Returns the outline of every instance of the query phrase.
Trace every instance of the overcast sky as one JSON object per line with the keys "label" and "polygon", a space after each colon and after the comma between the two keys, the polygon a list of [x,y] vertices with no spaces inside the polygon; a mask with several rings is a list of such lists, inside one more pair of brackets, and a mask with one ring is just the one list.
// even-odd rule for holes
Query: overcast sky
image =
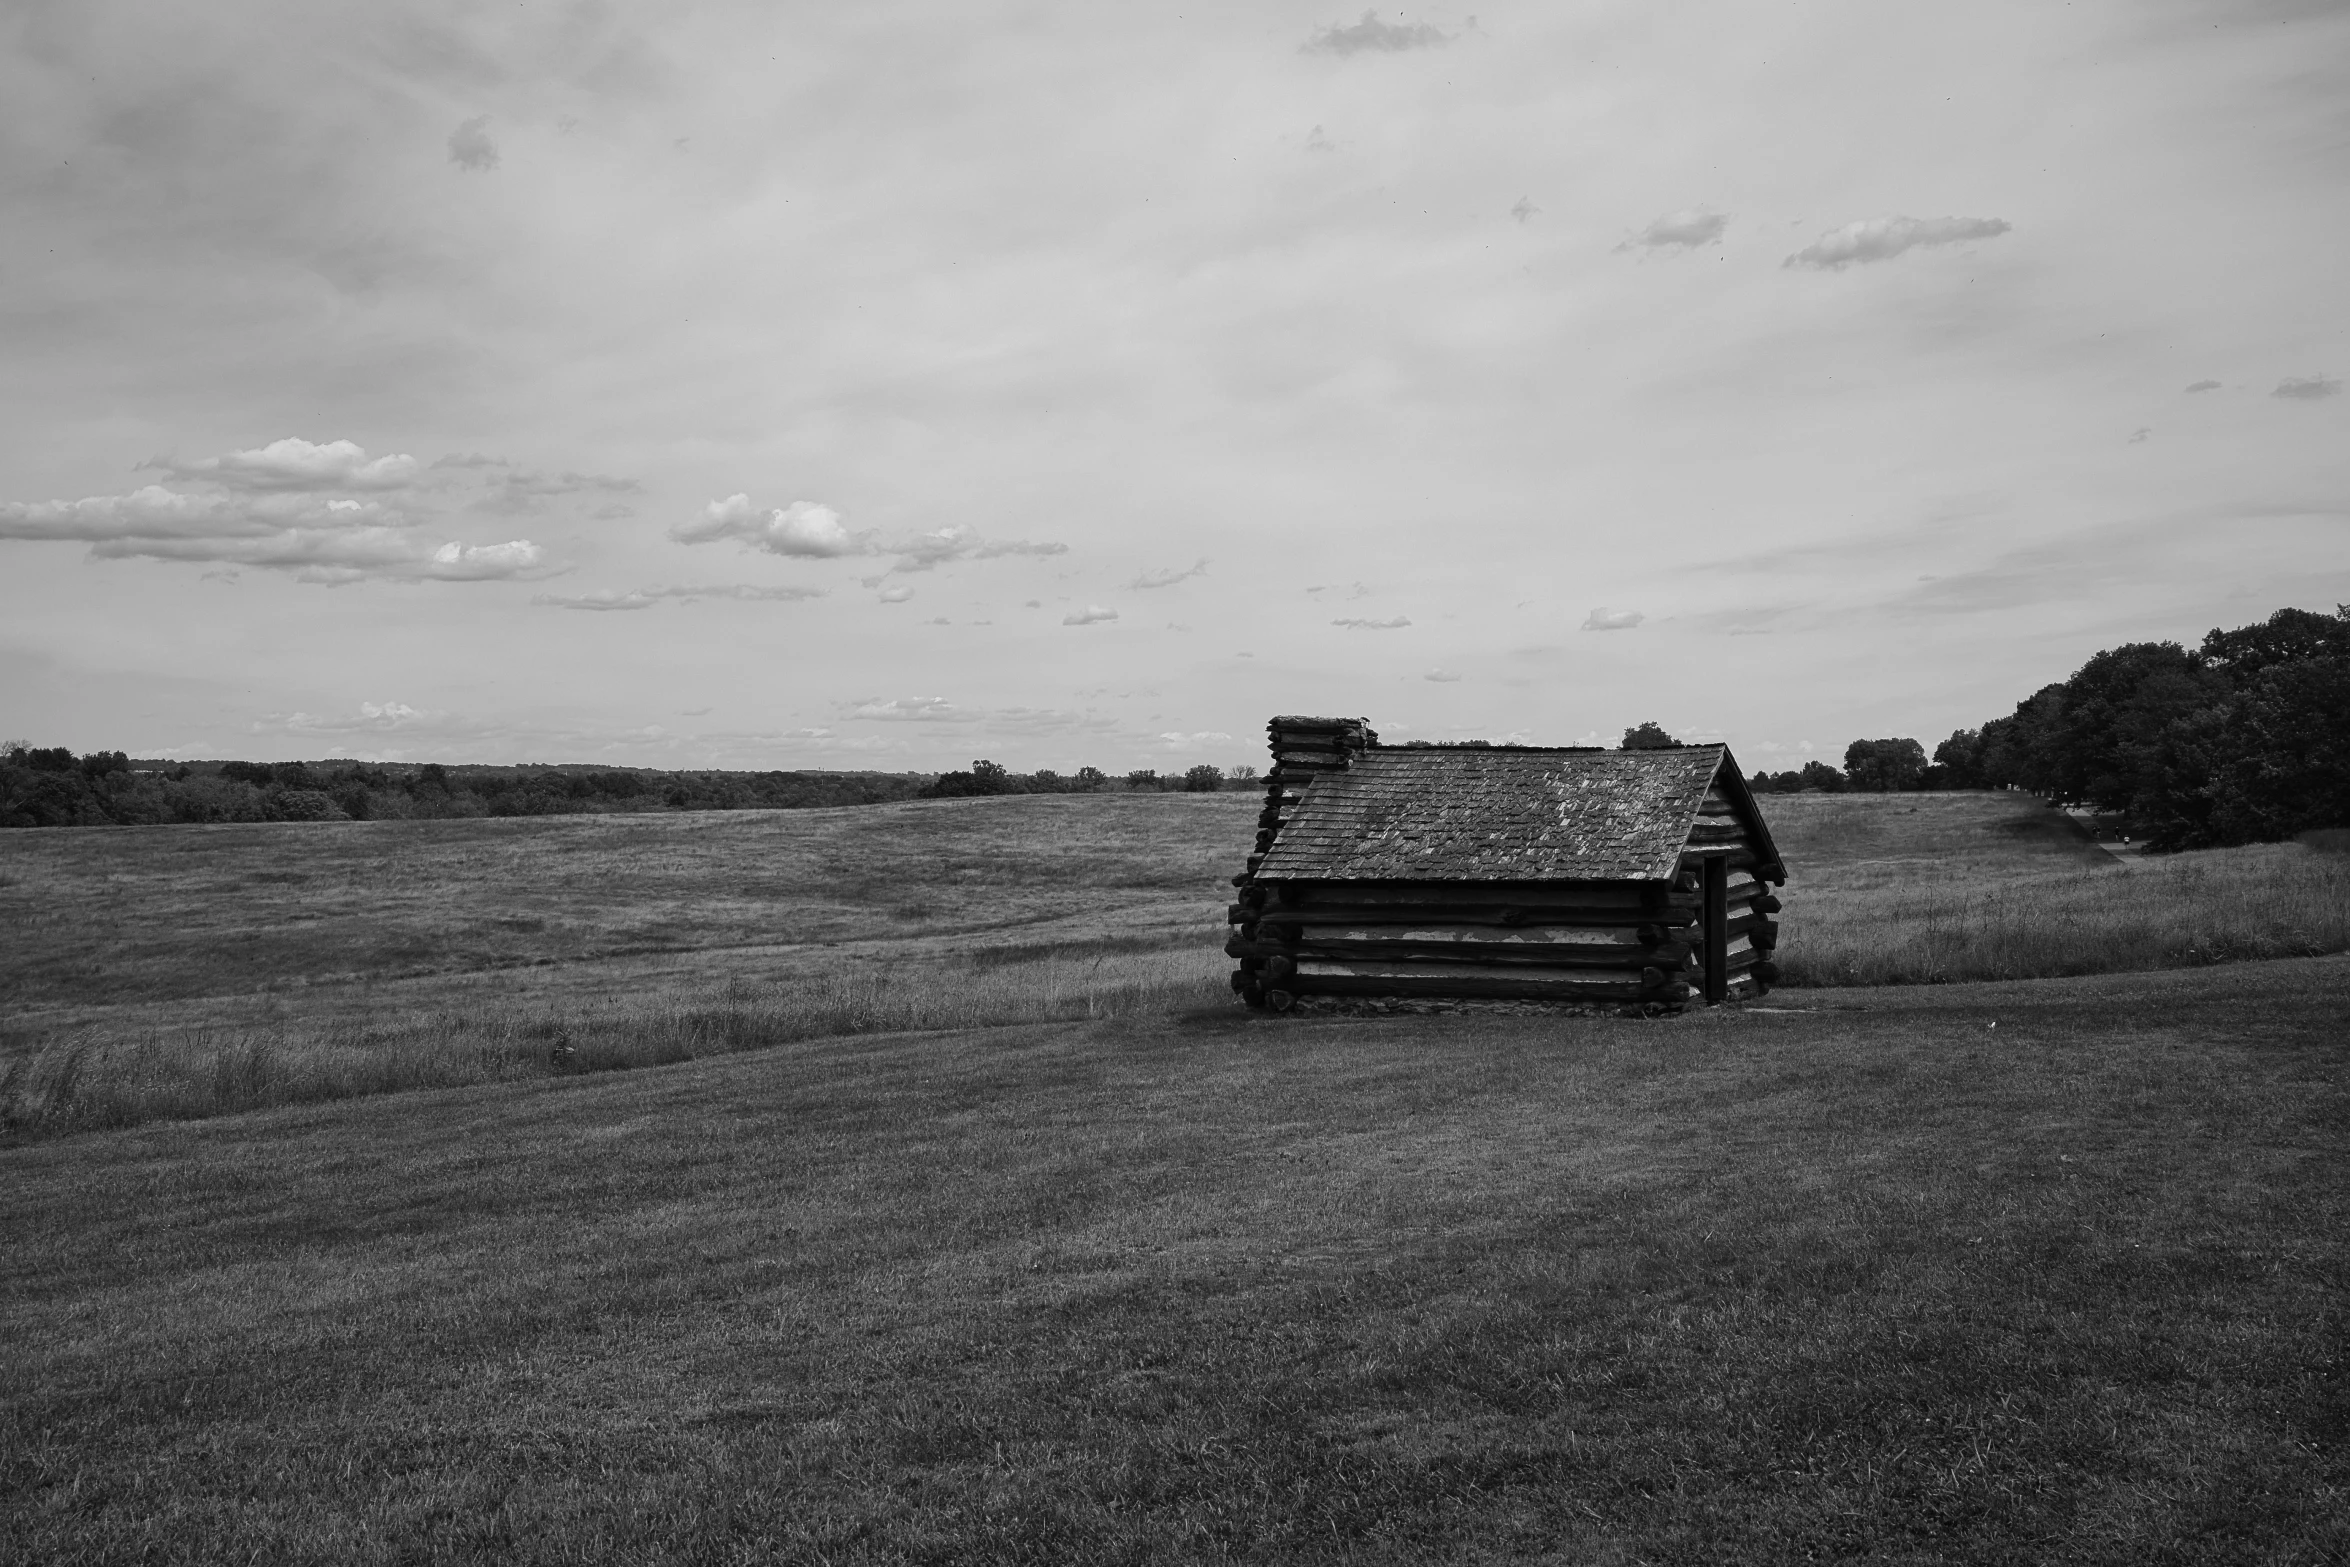
{"label": "overcast sky", "polygon": [[1387,737],[1583,743],[1648,718],[1772,768],[1875,735],[1940,736],[2000,713],[2095,650],[2350,600],[2350,8],[2320,1],[1513,5],[1368,13],[1311,3],[809,5],[10,0],[0,36],[0,733],[41,743],[162,755],[898,768],[1259,763],[1270,713],[1363,714]]}

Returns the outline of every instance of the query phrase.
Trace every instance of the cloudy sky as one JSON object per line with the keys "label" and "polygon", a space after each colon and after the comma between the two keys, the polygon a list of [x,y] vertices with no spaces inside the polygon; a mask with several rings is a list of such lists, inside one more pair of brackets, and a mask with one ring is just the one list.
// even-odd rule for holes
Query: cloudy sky
{"label": "cloudy sky", "polygon": [[0,34],[0,732],[145,755],[603,761],[662,766],[1130,766],[1255,761],[1274,711],[1364,714],[1389,738],[1609,739],[1637,720],[1732,743],[1748,767],[1981,721],[2113,642],[2177,637],[2350,597],[2350,8],[2327,0],[1515,5],[1368,13],[1298,0],[1160,7],[972,1],[858,5],[12,0]]}

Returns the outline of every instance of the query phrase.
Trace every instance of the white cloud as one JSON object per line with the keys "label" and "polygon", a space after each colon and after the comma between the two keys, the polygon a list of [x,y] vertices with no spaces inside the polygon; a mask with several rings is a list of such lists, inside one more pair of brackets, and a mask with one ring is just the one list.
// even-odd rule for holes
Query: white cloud
{"label": "white cloud", "polygon": [[1932,247],[1992,238],[2008,233],[2013,226],[2004,219],[1952,217],[1919,219],[1902,216],[1886,216],[1852,222],[1821,237],[1785,259],[1784,266],[1837,271],[1851,265],[1890,260],[1917,246]]}
{"label": "white cloud", "polygon": [[750,602],[798,602],[824,596],[823,590],[795,585],[728,584],[724,585],[701,585],[667,586],[643,590],[658,597],[688,602],[706,598],[722,598]]}
{"label": "white cloud", "polygon": [[[579,494],[641,494],[641,485],[632,479],[572,471],[547,474],[515,470],[497,475],[473,505],[474,510],[512,514],[542,512],[548,500]],[[633,507],[610,502],[592,514],[601,520],[633,516]]]}
{"label": "white cloud", "polygon": [[690,546],[732,537],[773,554],[807,558],[835,558],[888,553],[898,557],[888,570],[903,573],[923,572],[950,561],[1018,556],[1050,556],[1067,552],[1064,543],[988,540],[968,527],[959,525],[884,541],[869,532],[850,532],[832,507],[798,500],[783,508],[757,508],[744,493],[708,503],[701,518],[670,527],[670,538]]}
{"label": "white cloud", "polygon": [[87,542],[95,559],[144,558],[293,571],[303,580],[338,585],[364,579],[469,581],[544,576],[554,570],[541,547],[524,538],[477,546],[454,540],[435,545],[420,534],[417,515],[378,499],[330,493],[337,490],[386,490],[410,487],[418,465],[406,454],[373,459],[349,440],[320,444],[289,437],[266,446],[191,462],[157,458],[142,466],[165,468],[200,491],[152,484],[126,494],[63,501],[0,503],[0,538]]}
{"label": "white cloud", "polygon": [[1205,573],[1209,562],[1203,557],[1192,567],[1186,570],[1165,569],[1153,571],[1144,571],[1128,584],[1129,589],[1144,590],[1170,586]]}
{"label": "white cloud", "polygon": [[932,696],[892,699],[868,698],[850,705],[843,717],[851,720],[897,722],[966,723],[978,721],[983,715],[976,711],[960,707],[943,697]]}
{"label": "white cloud", "polygon": [[314,715],[300,711],[270,717],[264,722],[294,733],[329,735],[380,733],[410,730],[440,723],[446,716],[396,701],[359,703],[355,714],[338,716]]}
{"label": "white cloud", "polygon": [[1721,242],[1729,219],[1725,215],[1693,208],[1679,210],[1659,217],[1637,234],[1628,238],[1616,247],[1619,252],[1634,249],[1689,249]]}
{"label": "white cloud", "polygon": [[1410,626],[1412,622],[1405,615],[1386,618],[1371,618],[1355,617],[1335,619],[1330,623],[1337,627],[1358,630],[1383,630],[1398,629]]}
{"label": "white cloud", "polygon": [[914,589],[900,585],[894,585],[881,590],[878,595],[878,600],[883,603],[900,603],[908,601],[914,596]]}
{"label": "white cloud", "polygon": [[1464,678],[1461,674],[1437,668],[1424,673],[1423,680],[1436,683],[1458,683]]}
{"label": "white cloud", "polygon": [[925,571],[945,562],[1011,556],[1050,556],[1066,553],[1067,545],[1052,542],[988,541],[966,526],[952,526],[892,542],[885,547],[899,556],[890,569],[901,572]]}
{"label": "white cloud", "polygon": [[1231,742],[1232,737],[1229,733],[1216,731],[1191,732],[1163,732],[1156,736],[1161,746],[1168,751],[1191,751],[1207,745]]}
{"label": "white cloud", "polygon": [[701,519],[672,526],[668,532],[673,541],[693,545],[734,537],[766,552],[788,557],[833,558],[870,552],[870,541],[864,536],[850,534],[832,507],[798,500],[783,508],[755,508],[746,493],[708,502]]}
{"label": "white cloud", "polygon": [[538,567],[543,562],[544,550],[527,540],[515,540],[493,545],[469,546],[453,541],[445,543],[432,553],[426,574],[444,580],[484,580],[522,575]]}
{"label": "white cloud", "polygon": [[2342,380],[2319,375],[2303,377],[2289,377],[2280,381],[2270,395],[2277,398],[2308,400],[2317,400],[2340,394],[2343,388]]}
{"label": "white cloud", "polygon": [[600,590],[577,595],[539,594],[531,602],[539,605],[589,611],[618,611],[641,610],[666,599],[684,602],[716,598],[758,602],[796,602],[823,596],[822,590],[807,587],[731,584],[727,585],[666,585],[627,590]]}
{"label": "white cloud", "polygon": [[[467,581],[524,578],[549,573],[544,550],[527,539],[476,547],[451,541],[434,548],[403,527],[358,525],[291,528],[258,537],[245,533],[165,537],[135,534],[101,537],[91,544],[91,556],[104,559],[144,558],[290,570],[306,581],[336,585],[367,579]],[[0,536],[11,535],[10,519],[0,514]],[[54,537],[59,535],[14,533],[19,537]]]}
{"label": "white cloud", "polygon": [[1062,622],[1063,626],[1078,626],[1116,621],[1119,617],[1117,610],[1089,604],[1085,609],[1065,615]]}
{"label": "white cloud", "polygon": [[346,439],[320,444],[289,436],[258,448],[182,463],[172,458],[156,458],[141,466],[163,470],[178,478],[205,480],[231,490],[385,490],[405,487],[413,482],[420,466],[412,456],[398,453],[370,460],[362,447]]}
{"label": "white cloud", "polygon": [[450,161],[463,170],[485,172],[496,168],[500,160],[499,150],[486,131],[491,117],[485,114],[462,121],[450,134],[447,145]]}
{"label": "white cloud", "polygon": [[984,718],[992,728],[1027,735],[1082,732],[1103,733],[1116,729],[1118,723],[1113,717],[1048,708],[1010,707],[986,713]]}
{"label": "white cloud", "polygon": [[296,527],[397,527],[405,519],[376,503],[299,496],[252,497],[185,493],[150,484],[125,495],[87,497],[77,501],[0,502],[0,537],[33,540],[217,539],[257,537]]}
{"label": "white cloud", "polygon": [[1343,57],[1368,52],[1397,52],[1442,47],[1453,39],[1429,23],[1390,23],[1380,19],[1375,11],[1366,10],[1357,23],[1328,25],[1318,30],[1302,48],[1304,52],[1333,54]]}
{"label": "white cloud", "polygon": [[1617,611],[1597,606],[1589,614],[1580,629],[1587,631],[1615,631],[1632,629],[1640,625],[1645,618],[1643,613],[1635,610]]}

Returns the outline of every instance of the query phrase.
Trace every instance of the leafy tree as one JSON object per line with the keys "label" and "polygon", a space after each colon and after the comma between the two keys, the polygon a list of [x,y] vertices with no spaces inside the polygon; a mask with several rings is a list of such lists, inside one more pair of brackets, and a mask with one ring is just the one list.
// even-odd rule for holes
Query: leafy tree
{"label": "leafy tree", "polygon": [[288,789],[272,791],[268,798],[269,819],[280,821],[330,821],[347,819],[331,797],[316,789]]}
{"label": "leafy tree", "polygon": [[1975,729],[1959,729],[1935,748],[1931,765],[1920,782],[1920,787],[1947,789],[1979,789],[1987,786],[1982,774],[1983,732]]}
{"label": "leafy tree", "polygon": [[2269,667],[2321,658],[2350,658],[2350,606],[2338,606],[2333,616],[2288,607],[2277,611],[2265,622],[2231,631],[2211,630],[2199,649],[2204,664],[2224,672],[2234,684],[2247,682]]}
{"label": "leafy tree", "polygon": [[2350,657],[2322,657],[2268,665],[2247,683],[2220,716],[2215,728],[2219,755],[2207,788],[2211,806],[2209,838],[2224,845],[2281,839],[2312,828],[2350,826]]}
{"label": "leafy tree", "polygon": [[983,759],[974,762],[971,770],[942,773],[923,793],[931,797],[966,797],[998,795],[1010,792],[1008,772],[999,764]]}
{"label": "leafy tree", "polygon": [[1757,771],[1749,781],[1749,789],[1758,793],[1845,792],[1848,782],[1840,771],[1829,764],[1814,761],[1806,763],[1802,769],[1777,772]]}
{"label": "leafy tree", "polygon": [[1066,792],[1067,787],[1066,782],[1053,770],[1040,768],[1031,775],[1031,786],[1036,792],[1043,793]]}
{"label": "leafy tree", "polygon": [[1626,750],[1674,748],[1679,744],[1668,731],[1652,721],[1645,721],[1624,731],[1620,748]]}
{"label": "leafy tree", "polygon": [[1981,731],[1980,766],[1985,783],[1992,787],[2019,787],[2039,793],[2050,793],[2056,773],[2052,746],[2064,723],[2065,686],[2053,682],[2019,703],[2010,717],[1988,721]]}
{"label": "leafy tree", "polygon": [[[2063,683],[2042,688],[2006,718],[1984,724],[1974,748],[1974,779],[1986,787],[2026,787],[2060,802],[2084,802],[2125,814],[2153,849],[2168,849],[2254,842],[2350,821],[2350,611],[2339,604],[2332,616],[2288,607],[2256,625],[2210,632],[2193,652],[2173,643],[2135,643],[2099,652]],[[1960,772],[1962,730],[1937,757],[1937,768]]]}
{"label": "leafy tree", "polygon": [[2202,707],[2225,693],[2225,678],[2203,668],[2200,656],[2168,642],[2129,644],[2093,655],[2065,684],[2064,722],[2049,738],[2050,791],[2059,801],[2089,803],[2108,811],[2127,811],[2143,782],[2140,754],[2169,721]]}
{"label": "leafy tree", "polygon": [[1186,792],[1218,792],[1222,787],[1224,776],[1220,768],[1210,764],[1193,765],[1183,776],[1183,787]]}
{"label": "leafy tree", "polygon": [[1890,792],[1914,788],[1928,764],[1922,745],[1914,739],[1855,740],[1849,744],[1844,759],[1844,771],[1849,789],[1870,792]]}
{"label": "leafy tree", "polygon": [[1073,778],[1073,785],[1080,792],[1098,792],[1108,780],[1107,774],[1101,769],[1088,765],[1079,768]]}
{"label": "leafy tree", "polygon": [[1130,791],[1139,792],[1156,791],[1159,786],[1159,778],[1155,769],[1135,769],[1126,774],[1126,782]]}

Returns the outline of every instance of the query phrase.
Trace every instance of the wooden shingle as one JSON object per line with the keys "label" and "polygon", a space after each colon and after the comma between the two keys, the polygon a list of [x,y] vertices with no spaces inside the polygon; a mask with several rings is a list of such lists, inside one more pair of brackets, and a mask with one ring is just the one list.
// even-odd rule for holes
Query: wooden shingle
{"label": "wooden shingle", "polygon": [[[1630,881],[1671,880],[1728,754],[1723,745],[1615,751],[1516,748],[1380,748],[1355,757],[1344,769],[1315,777],[1255,873],[1266,880],[1361,881]],[[1776,858],[1748,801],[1746,814],[1767,860]],[[1745,798],[1742,780],[1729,783],[1731,800]]]}

